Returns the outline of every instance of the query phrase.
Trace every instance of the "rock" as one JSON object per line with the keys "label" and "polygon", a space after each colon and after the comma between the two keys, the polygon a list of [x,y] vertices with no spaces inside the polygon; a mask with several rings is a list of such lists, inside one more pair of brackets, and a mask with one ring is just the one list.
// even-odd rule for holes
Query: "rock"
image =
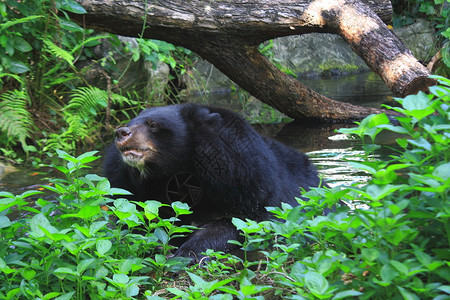
{"label": "rock", "polygon": [[5,164],[5,163],[0,162],[0,180],[6,175],[13,172],[17,171],[17,170],[14,166]]}
{"label": "rock", "polygon": [[313,33],[296,36],[292,36],[274,39],[274,44],[273,51],[275,59],[280,60],[280,63],[292,71],[292,72],[301,76],[320,75],[342,75],[359,72],[368,71],[369,69],[365,63],[340,36],[326,33]]}
{"label": "rock", "polygon": [[435,34],[435,30],[432,26],[430,22],[424,19],[417,19],[416,22],[408,26],[402,28],[394,29],[394,32],[402,41],[412,52],[415,57],[422,62],[428,62],[437,50],[434,47]]}

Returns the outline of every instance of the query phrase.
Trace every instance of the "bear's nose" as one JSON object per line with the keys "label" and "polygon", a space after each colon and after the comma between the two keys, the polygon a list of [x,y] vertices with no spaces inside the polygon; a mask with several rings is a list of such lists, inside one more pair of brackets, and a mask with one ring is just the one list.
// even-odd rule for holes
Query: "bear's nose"
{"label": "bear's nose", "polygon": [[122,142],[128,139],[132,134],[131,130],[127,127],[121,127],[116,130],[116,139],[118,142]]}

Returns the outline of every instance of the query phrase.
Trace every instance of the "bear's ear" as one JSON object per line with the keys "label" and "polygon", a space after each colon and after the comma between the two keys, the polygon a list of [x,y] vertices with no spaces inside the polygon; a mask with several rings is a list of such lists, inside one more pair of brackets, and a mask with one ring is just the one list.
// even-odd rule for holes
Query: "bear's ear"
{"label": "bear's ear", "polygon": [[222,121],[222,117],[219,113],[211,112],[209,108],[204,106],[196,105],[188,104],[190,105],[186,105],[186,109],[183,114],[185,118],[188,122],[192,122],[197,125],[204,124],[211,126],[215,126],[220,125]]}
{"label": "bear's ear", "polygon": [[219,125],[221,123],[222,119],[221,115],[218,113],[211,113],[211,112],[205,117],[204,122],[207,124],[212,126]]}

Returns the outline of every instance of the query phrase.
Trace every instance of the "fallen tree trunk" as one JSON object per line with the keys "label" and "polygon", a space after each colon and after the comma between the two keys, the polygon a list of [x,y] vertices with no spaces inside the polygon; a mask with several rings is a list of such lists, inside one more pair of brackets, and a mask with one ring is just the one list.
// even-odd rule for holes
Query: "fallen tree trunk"
{"label": "fallen tree trunk", "polygon": [[281,3],[274,0],[175,0],[157,1],[91,0],[77,0],[88,12],[84,15],[71,15],[73,19],[88,27],[123,35],[164,40],[190,49],[209,61],[241,87],[260,100],[276,108],[287,115],[298,120],[321,121],[350,121],[360,119],[371,113],[379,113],[380,109],[362,107],[335,101],[313,91],[280,71],[262,55],[257,50],[258,45],[266,40],[282,36],[303,34],[313,32],[327,32],[341,35],[364,60],[373,71],[381,76],[387,85],[396,95],[403,96],[425,88],[433,83],[426,68],[417,61],[411,53],[387,27],[382,21],[390,21],[392,10],[389,0],[367,0],[363,1],[339,0],[288,0]]}

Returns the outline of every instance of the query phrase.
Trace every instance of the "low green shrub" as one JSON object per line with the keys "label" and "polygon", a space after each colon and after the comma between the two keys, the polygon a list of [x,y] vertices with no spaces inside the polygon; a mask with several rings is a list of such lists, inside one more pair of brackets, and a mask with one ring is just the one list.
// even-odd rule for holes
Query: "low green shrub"
{"label": "low green shrub", "polygon": [[[354,128],[339,131],[363,140],[364,156],[348,164],[370,174],[370,182],[345,187],[319,188],[304,193],[298,207],[267,208],[279,219],[261,222],[232,219],[244,238],[242,243],[235,241],[243,250],[243,256],[207,251],[210,260],[189,267],[187,259],[170,257],[170,239],[194,229],[188,226],[178,226],[175,218],[161,219],[157,212],[164,204],[154,201],[134,203],[121,198],[114,200],[110,197],[128,193],[111,187],[106,179],[93,174],[83,175],[82,171],[97,157],[91,151],[76,158],[58,150],[58,155],[68,163],[57,167],[67,179],[57,180],[45,188],[56,195],[54,202],[43,196],[31,204],[27,199],[38,196],[39,191],[28,191],[20,195],[13,195],[7,192],[0,192],[0,298],[55,299],[266,299],[448,299],[450,295],[450,248],[450,211],[449,196],[450,174],[449,150],[450,132],[450,80],[438,76],[439,85],[430,88],[430,94],[421,93],[397,100],[400,106],[389,108],[404,114],[400,117],[389,117],[384,114],[368,116]],[[386,130],[399,134],[387,160],[379,160],[374,154],[380,147],[376,138]],[[171,204],[176,216],[190,213],[188,206],[179,202]],[[335,207],[334,211],[323,216],[323,210]],[[342,200],[349,205],[336,205]]]}
{"label": "low green shrub", "polygon": [[[31,299],[87,299],[128,299],[139,295],[139,285],[147,286],[152,292],[160,286],[164,272],[182,270],[189,260],[182,258],[165,258],[171,247],[167,244],[171,237],[184,232],[189,232],[189,228],[174,226],[175,218],[163,220],[158,217],[158,209],[163,205],[154,201],[138,204],[145,207],[144,211],[137,210],[136,204],[122,198],[114,200],[108,198],[113,195],[127,195],[127,191],[110,187],[108,180],[94,174],[82,175],[81,170],[88,167],[88,163],[98,158],[93,151],[75,158],[62,151],[58,151],[59,157],[67,161],[67,165],[55,167],[66,175],[66,179],[54,180],[46,189],[57,194],[56,202],[39,198],[34,204],[27,201],[28,197],[42,193],[38,191],[28,191],[16,196],[7,192],[0,192],[0,283],[0,299],[26,298]],[[176,216],[190,212],[185,204],[176,201],[172,206]],[[23,216],[11,221],[7,214],[11,212]]]}

